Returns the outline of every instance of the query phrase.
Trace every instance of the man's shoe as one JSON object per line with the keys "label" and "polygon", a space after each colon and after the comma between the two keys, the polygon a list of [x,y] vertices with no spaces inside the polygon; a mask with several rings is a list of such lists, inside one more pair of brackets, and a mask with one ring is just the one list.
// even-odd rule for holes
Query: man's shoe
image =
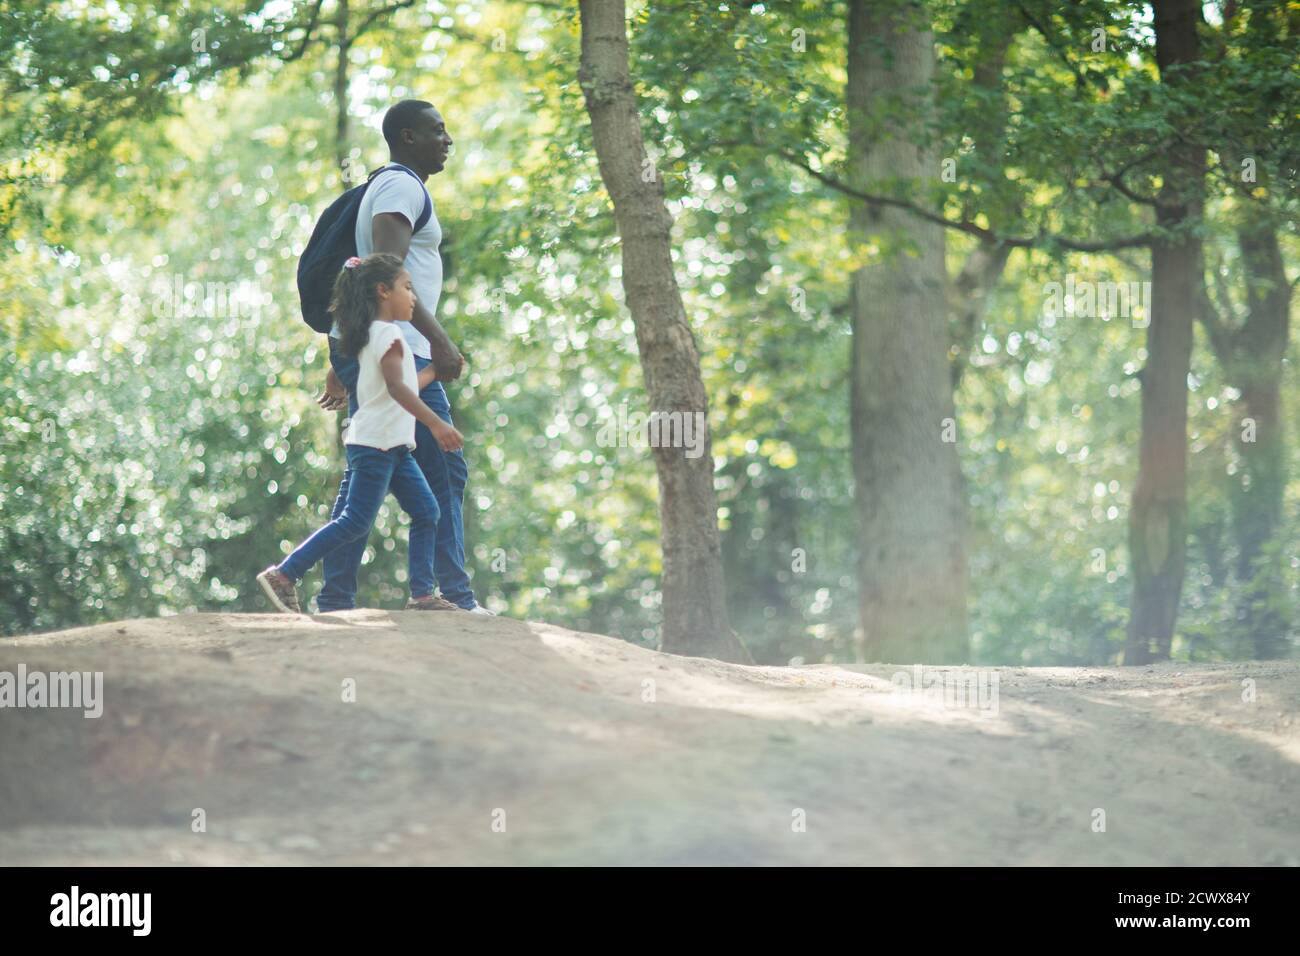
{"label": "man's shoe", "polygon": [[460,610],[457,605],[439,596],[430,595],[425,597],[409,599],[404,609],[409,610],[434,611],[451,611]]}
{"label": "man's shoe", "polygon": [[294,583],[278,570],[277,566],[270,566],[257,576],[257,581],[274,606],[283,613],[301,614],[300,606]]}

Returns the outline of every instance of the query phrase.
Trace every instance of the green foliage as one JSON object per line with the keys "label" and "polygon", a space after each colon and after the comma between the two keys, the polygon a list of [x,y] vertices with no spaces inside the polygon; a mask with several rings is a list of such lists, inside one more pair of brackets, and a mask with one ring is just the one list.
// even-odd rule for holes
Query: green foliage
{"label": "green foliage", "polygon": [[[0,2],[0,146],[5,259],[0,269],[0,629],[8,633],[193,609],[265,610],[251,578],[326,519],[342,466],[336,422],[312,404],[326,369],[323,341],[299,321],[292,273],[315,217],[342,186],[334,166],[331,33],[320,25],[297,57],[313,5],[130,3],[111,16]],[[649,453],[597,441],[604,422],[645,407],[632,325],[623,307],[618,246],[577,83],[577,18],[547,7],[489,1],[455,8],[421,2],[380,17],[351,48],[353,160],[368,169],[385,159],[377,121],[387,103],[412,95],[438,103],[458,145],[446,171],[429,183],[444,230],[447,278],[439,315],[472,364],[449,392],[470,465],[465,531],[476,592],[495,609],[653,644],[660,615],[657,492]],[[851,200],[798,165],[843,180],[846,164],[844,3],[721,4],[684,0],[636,6],[631,46],[646,135],[673,213],[677,274],[705,367],[732,621],[762,662],[855,658],[855,542],[848,412],[848,276],[860,262],[901,253],[890,235],[853,249],[844,235]],[[939,112],[926,134],[957,165],[956,183],[894,184],[896,194],[1006,234],[1108,238],[1151,229],[1151,209],[1116,192],[1106,175],[1127,167],[1125,186],[1144,195],[1159,187],[1141,159],[1205,117],[1197,132],[1257,158],[1267,195],[1240,191],[1216,162],[1203,230],[1228,261],[1234,224],[1252,208],[1277,220],[1292,262],[1296,78],[1292,38],[1253,4],[1200,88],[1174,98],[1156,82],[1140,4],[952,3],[930,4],[940,57]],[[1146,253],[1070,255],[1051,246],[1014,253],[975,335],[957,397],[959,442],[972,512],[972,632],[978,661],[1044,663],[1114,662],[1121,647],[1128,597],[1126,523],[1136,464],[1144,333],[1125,318],[1045,315],[1046,282],[1144,280]],[[1244,654],[1233,620],[1249,582],[1235,578],[1229,506],[1238,397],[1201,343],[1193,359],[1188,577],[1175,655],[1199,660]],[[370,540],[360,599],[393,608],[404,600],[404,519],[391,501]],[[1295,621],[1300,581],[1300,462],[1291,441],[1281,551],[1283,616]],[[971,82],[980,65],[1004,42],[1000,90]],[[958,271],[974,240],[949,234],[950,272]],[[1284,399],[1289,422],[1298,420],[1292,344]],[[1087,40],[1096,24],[1118,43],[1111,54],[1092,53]],[[191,50],[193,31],[206,30],[207,53]]]}

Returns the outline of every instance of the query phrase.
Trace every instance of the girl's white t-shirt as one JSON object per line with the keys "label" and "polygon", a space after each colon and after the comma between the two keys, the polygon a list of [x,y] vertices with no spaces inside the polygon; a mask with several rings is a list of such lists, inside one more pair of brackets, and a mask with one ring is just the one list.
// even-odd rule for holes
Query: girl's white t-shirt
{"label": "girl's white t-shirt", "polygon": [[418,395],[418,377],[411,348],[394,322],[376,320],[370,325],[369,340],[358,355],[359,371],[357,387],[358,409],[345,432],[344,444],[359,445],[385,450],[404,444],[413,450],[416,446],[415,435],[416,418],[395,401],[389,393],[379,362],[395,341],[402,350],[402,381]]}

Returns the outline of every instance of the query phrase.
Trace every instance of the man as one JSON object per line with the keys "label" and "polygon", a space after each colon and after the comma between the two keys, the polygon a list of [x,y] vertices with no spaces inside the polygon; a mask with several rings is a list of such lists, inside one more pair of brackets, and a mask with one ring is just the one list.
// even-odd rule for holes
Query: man
{"label": "man", "polygon": [[[415,177],[399,169],[387,169],[372,180],[359,207],[355,238],[359,257],[386,251],[403,258],[416,293],[413,321],[397,323],[415,356],[420,383],[420,398],[443,419],[452,425],[451,408],[442,382],[457,379],[465,367],[463,358],[435,318],[442,287],[441,228],[435,212],[417,232],[414,228],[432,202],[425,185],[429,176],[442,171],[453,142],[438,110],[427,101],[405,100],[388,109],[381,128],[389,149],[390,161],[415,173]],[[462,510],[467,471],[463,451],[444,452],[426,426],[416,423],[416,459],[439,505],[433,572],[443,599],[440,608],[490,615],[490,611],[478,605],[465,571]],[[324,560],[324,585],[316,599],[320,613],[355,608],[359,569],[367,540],[363,538],[333,552]],[[357,360],[342,356],[333,330],[329,338],[331,371],[319,404],[330,411],[348,404],[349,414],[356,414]],[[337,517],[344,506],[351,473],[345,472],[331,517]]]}

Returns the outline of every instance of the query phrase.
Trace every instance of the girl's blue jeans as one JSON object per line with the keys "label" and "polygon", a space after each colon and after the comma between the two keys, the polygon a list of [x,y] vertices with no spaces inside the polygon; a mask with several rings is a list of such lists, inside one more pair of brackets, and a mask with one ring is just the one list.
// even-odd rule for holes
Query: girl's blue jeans
{"label": "girl's blue jeans", "polygon": [[437,502],[419,466],[407,446],[401,446],[385,451],[361,445],[347,445],[348,471],[346,498],[331,521],[307,539],[277,567],[294,582],[301,580],[316,563],[341,548],[359,543],[363,546],[386,495],[391,490],[410,519],[408,564],[411,597],[424,597],[434,592],[433,561],[439,510]]}
{"label": "girl's blue jeans", "polygon": [[[438,524],[435,541],[434,558],[435,579],[442,596],[465,609],[475,608],[476,600],[465,565],[463,506],[468,470],[463,451],[444,452],[425,425],[417,422],[415,459],[438,503]],[[320,613],[355,608],[360,567],[366,546],[364,537],[333,551],[324,560],[322,588],[316,598]],[[357,359],[343,355],[335,338],[329,339],[331,365],[349,394],[349,417],[357,412],[356,390],[359,370]],[[420,392],[420,398],[446,422],[453,424],[449,400],[441,382],[433,381]],[[343,476],[332,514],[339,517],[348,497],[351,473],[350,468]],[[429,364],[429,360],[416,357],[417,371]]]}

